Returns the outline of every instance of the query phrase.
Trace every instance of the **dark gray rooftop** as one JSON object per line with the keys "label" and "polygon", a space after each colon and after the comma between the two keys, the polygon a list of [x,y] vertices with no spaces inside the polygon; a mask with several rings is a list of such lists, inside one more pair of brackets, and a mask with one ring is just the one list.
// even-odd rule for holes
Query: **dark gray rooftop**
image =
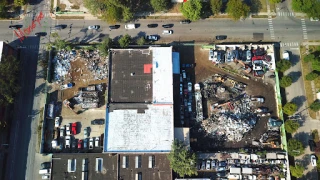
{"label": "dark gray rooftop", "polygon": [[152,102],[152,68],[150,73],[144,73],[145,65],[152,65],[152,50],[146,49],[113,49],[110,54],[110,78],[109,97],[111,103],[122,103],[126,102],[133,103],[139,103]]}
{"label": "dark gray rooftop", "polygon": [[[88,178],[89,180],[93,179],[95,180],[110,179],[114,180],[117,179],[117,155],[111,156],[108,155],[110,154],[82,154],[76,153],[78,154],[54,154],[52,158],[52,180],[75,179],[81,179],[82,173],[82,160],[86,158],[87,158],[88,169],[87,170],[88,174]],[[68,169],[68,159],[76,159],[76,171],[74,172],[68,172],[67,167]],[[96,158],[102,158],[103,160],[103,164],[102,166],[105,171],[101,172],[97,172],[95,171],[96,165]]]}

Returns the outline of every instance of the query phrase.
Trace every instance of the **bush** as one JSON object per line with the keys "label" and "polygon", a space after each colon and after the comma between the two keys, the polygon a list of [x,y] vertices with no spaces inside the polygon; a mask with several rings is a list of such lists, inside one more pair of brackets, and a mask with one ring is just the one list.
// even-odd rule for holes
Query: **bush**
{"label": "bush", "polygon": [[281,72],[285,72],[287,70],[291,67],[291,62],[287,60],[283,59],[281,60],[277,62],[276,61],[276,66],[277,70]]}
{"label": "bush", "polygon": [[77,5],[73,5],[72,4],[71,9],[79,9],[81,8]]}
{"label": "bush", "polygon": [[162,11],[167,10],[169,2],[169,0],[152,0],[150,1],[151,5],[156,12],[158,11]]}
{"label": "bush", "polygon": [[222,1],[220,0],[210,0],[210,4],[212,13],[215,15],[221,12],[222,5]]}
{"label": "bush", "polygon": [[313,102],[310,106],[310,108],[311,110],[316,112],[320,110],[320,101],[317,100]]}
{"label": "bush", "polygon": [[304,61],[307,62],[311,62],[315,59],[315,55],[313,54],[308,54],[308,55],[304,57]]}
{"label": "bush", "polygon": [[295,165],[297,166],[290,166],[290,169],[291,175],[297,178],[299,178],[303,176],[304,167],[300,165]]}
{"label": "bush", "polygon": [[300,125],[299,124],[297,121],[289,120],[287,120],[284,125],[285,125],[285,129],[287,132],[292,134],[292,133],[296,132]]}
{"label": "bush", "polygon": [[317,79],[319,75],[318,74],[314,72],[309,72],[311,73],[307,74],[305,78],[307,79],[305,80],[311,81],[316,79],[316,77]]}
{"label": "bush", "polygon": [[139,45],[143,45],[147,42],[146,41],[144,37],[140,37],[137,41],[137,44]]}
{"label": "bush", "polygon": [[109,48],[111,47],[112,43],[112,39],[108,37],[107,37],[103,39],[101,43],[101,45],[100,43],[97,47],[100,52],[102,56],[108,56],[109,52]]}
{"label": "bush", "polygon": [[281,78],[280,82],[280,86],[284,88],[289,87],[292,83],[292,78],[289,76],[285,76]]}
{"label": "bush", "polygon": [[247,17],[250,11],[250,7],[243,1],[237,0],[229,0],[227,4],[227,8],[226,11],[234,20],[238,20],[242,17]]}
{"label": "bush", "polygon": [[122,47],[123,48],[128,47],[131,42],[131,36],[127,34],[125,35],[119,39],[119,42],[118,40],[120,47]]}
{"label": "bush", "polygon": [[181,4],[180,10],[184,17],[190,19],[191,21],[195,21],[200,19],[201,18],[202,6],[202,1],[198,0],[189,0],[186,2]]}
{"label": "bush", "polygon": [[287,114],[288,115],[292,115],[296,112],[298,108],[296,104],[291,102],[287,103],[283,106],[283,113]]}
{"label": "bush", "polygon": [[317,143],[319,142],[319,137],[318,130],[316,129],[312,131],[312,136],[313,140]]}
{"label": "bush", "polygon": [[288,154],[292,156],[298,156],[304,153],[304,148],[302,142],[296,139],[290,139],[288,142]]}

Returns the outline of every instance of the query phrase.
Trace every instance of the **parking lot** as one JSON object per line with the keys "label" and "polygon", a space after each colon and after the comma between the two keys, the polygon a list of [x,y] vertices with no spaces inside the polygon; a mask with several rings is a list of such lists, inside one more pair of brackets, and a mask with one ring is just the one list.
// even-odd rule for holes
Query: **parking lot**
{"label": "parking lot", "polygon": [[[213,138],[205,129],[205,128],[198,125],[195,120],[195,112],[184,117],[184,126],[188,127],[192,127],[190,137],[192,139],[191,144],[192,148],[197,151],[202,151],[221,150],[221,148],[227,149],[231,148],[252,147],[252,140],[259,140],[268,129],[267,124],[269,117],[277,117],[277,107],[275,99],[274,79],[270,78],[268,73],[262,77],[251,77],[251,79],[244,78],[233,73],[228,72],[214,65],[209,59],[209,49],[202,49],[201,46],[185,46],[181,45],[176,48],[180,53],[182,83],[182,93],[181,90],[179,98],[174,100],[180,104],[177,111],[182,111],[182,104],[184,112],[188,111],[189,93],[184,94],[186,88],[188,92],[188,79],[192,84],[192,94],[194,91],[194,83],[202,83],[207,79],[212,77],[212,75],[217,74],[231,78],[233,81],[246,84],[245,93],[253,97],[259,96],[264,98],[264,103],[260,105],[258,103],[255,108],[262,106],[268,108],[268,116],[260,117],[253,128],[247,133],[245,133],[241,141],[234,142],[222,140],[217,143],[217,139]],[[211,114],[211,109],[210,111],[212,101],[209,99],[203,98],[203,115],[205,119],[209,118]],[[190,64],[194,65],[194,68],[187,67],[183,64]],[[184,72],[188,75],[189,73],[189,80],[187,76],[185,81],[183,77]],[[275,132],[276,139],[280,139],[279,135]],[[187,106],[185,106],[185,98],[187,101]],[[192,108],[193,112],[195,111],[194,105]],[[192,96],[192,101],[194,100],[194,96]],[[180,90],[180,87],[176,88]],[[177,113],[182,114],[182,112]]]}

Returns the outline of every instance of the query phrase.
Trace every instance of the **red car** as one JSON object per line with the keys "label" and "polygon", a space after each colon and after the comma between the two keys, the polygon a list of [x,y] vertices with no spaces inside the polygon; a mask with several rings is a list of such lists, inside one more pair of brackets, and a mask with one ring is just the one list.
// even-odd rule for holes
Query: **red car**
{"label": "red car", "polygon": [[82,147],[82,140],[79,140],[78,143],[78,149],[81,149]]}
{"label": "red car", "polygon": [[77,123],[72,123],[72,129],[71,130],[73,135],[76,135],[77,133],[77,129],[76,131],[77,127]]}

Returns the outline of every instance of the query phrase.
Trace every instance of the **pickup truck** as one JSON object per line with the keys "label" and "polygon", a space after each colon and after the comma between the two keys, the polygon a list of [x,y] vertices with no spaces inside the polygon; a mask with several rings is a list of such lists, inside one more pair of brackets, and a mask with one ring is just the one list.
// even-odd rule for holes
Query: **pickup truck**
{"label": "pickup truck", "polygon": [[68,83],[60,86],[60,90],[63,90],[71,88],[76,84],[73,83]]}

